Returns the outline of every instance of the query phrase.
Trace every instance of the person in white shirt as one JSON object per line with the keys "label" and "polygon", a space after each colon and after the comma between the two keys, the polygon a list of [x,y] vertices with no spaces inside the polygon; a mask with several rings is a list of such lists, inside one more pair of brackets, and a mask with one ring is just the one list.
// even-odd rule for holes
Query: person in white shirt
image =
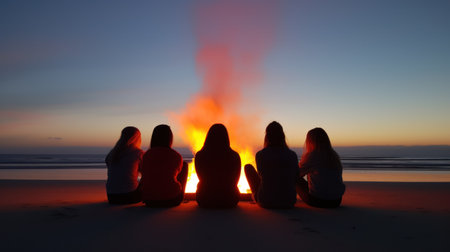
{"label": "person in white shirt", "polygon": [[[342,197],[345,191],[345,185],[342,178],[342,165],[339,157],[332,147],[327,133],[321,128],[314,128],[307,133],[305,144],[305,149],[299,164],[300,170],[300,176],[297,182],[297,192],[301,199],[308,205],[316,207],[329,208],[338,207],[341,203]],[[302,177],[307,176],[307,181]]]}
{"label": "person in white shirt", "polygon": [[110,151],[105,160],[107,167],[107,175],[106,190],[109,203],[114,204],[131,204],[140,202],[141,198],[142,190],[138,180],[138,177],[140,173],[140,164],[142,160],[143,152],[140,147],[141,145],[141,133],[137,128],[131,126],[123,128],[119,139],[112,150]]}

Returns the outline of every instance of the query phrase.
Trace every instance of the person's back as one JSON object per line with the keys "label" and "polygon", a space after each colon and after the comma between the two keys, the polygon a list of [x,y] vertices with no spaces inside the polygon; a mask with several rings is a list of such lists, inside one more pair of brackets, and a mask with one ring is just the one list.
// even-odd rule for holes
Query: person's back
{"label": "person's back", "polygon": [[295,184],[299,172],[298,167],[298,159],[296,153],[287,148],[271,147],[267,147],[256,154],[256,163],[258,172],[261,178],[261,182],[257,196],[257,203],[264,207],[285,208],[294,206],[296,202],[296,189]]}
{"label": "person's back", "polygon": [[321,199],[328,200],[337,200],[341,198],[345,191],[345,186],[343,182],[342,175],[342,166],[339,160],[329,161],[330,159],[326,153],[312,152],[308,158],[308,162],[311,168],[310,169],[311,171],[307,174],[308,182],[309,193],[314,196]]}
{"label": "person's back", "polygon": [[109,204],[129,204],[136,203],[141,201],[141,187],[138,178],[143,151],[140,149],[141,141],[141,135],[139,130],[132,126],[127,126],[121,132],[121,136],[113,148],[108,154],[105,160],[107,167],[107,175],[106,190]]}
{"label": "person's back", "polygon": [[180,194],[182,190],[182,186],[177,179],[177,175],[181,171],[183,162],[180,154],[171,148],[159,147],[149,149],[144,155],[142,163],[143,185],[143,201],[154,200],[164,200],[173,198]]}
{"label": "person's back", "polygon": [[239,154],[231,150],[220,153],[211,153],[204,151],[200,151],[196,154],[195,159],[196,172],[199,179],[199,182],[197,186],[196,198],[199,205],[205,207],[230,207],[234,206],[238,203],[240,194],[237,184],[240,176],[241,164]]}
{"label": "person's back", "polygon": [[116,194],[127,193],[133,191],[137,188],[139,183],[138,178],[139,170],[139,166],[142,158],[143,152],[141,149],[135,148],[130,148],[122,153],[118,159],[113,161],[108,160],[106,163],[107,167],[107,176],[106,189],[108,194]]}
{"label": "person's back", "polygon": [[199,182],[197,186],[196,198],[199,206],[204,207],[219,208],[224,207],[235,207],[239,200],[240,194],[237,184],[239,180],[241,168],[241,162],[239,154],[230,148],[228,133],[224,125],[220,124],[214,124],[209,130],[203,147],[195,156],[195,167]]}
{"label": "person's back", "polygon": [[185,163],[179,153],[172,149],[173,137],[172,131],[168,125],[161,124],[155,127],[152,134],[149,150],[144,154],[142,164],[142,182],[143,186],[142,199],[146,206],[155,207],[169,207],[178,206],[182,201],[184,197],[184,192],[187,180],[188,170],[187,163]]}
{"label": "person's back", "polygon": [[289,208],[294,207],[296,200],[296,182],[299,173],[298,164],[298,159],[296,153],[290,150],[286,142],[286,138],[282,126],[277,122],[273,120],[266,128],[266,132],[264,140],[264,148],[256,154],[256,169],[250,164],[245,165],[245,173],[253,194],[254,200],[261,206],[267,208]]}
{"label": "person's back", "polygon": [[[299,164],[300,170],[300,175],[297,181],[297,192],[303,202],[311,206],[327,208],[334,208],[340,206],[345,189],[345,185],[342,178],[342,165],[339,156],[333,149],[327,133],[321,128],[314,128],[308,132],[305,142],[305,146],[303,154]],[[304,175],[307,175],[308,181],[304,180]]]}

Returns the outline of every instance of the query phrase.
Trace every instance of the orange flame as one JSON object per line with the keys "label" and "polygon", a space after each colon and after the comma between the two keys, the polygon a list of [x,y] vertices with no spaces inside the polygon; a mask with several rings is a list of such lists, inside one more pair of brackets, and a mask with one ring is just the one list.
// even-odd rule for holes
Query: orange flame
{"label": "orange flame", "polygon": [[[185,113],[181,120],[182,125],[184,128],[183,136],[191,148],[191,150],[194,154],[202,148],[209,128],[214,122],[223,122],[226,118],[217,105],[213,100],[205,98],[198,98],[187,108],[191,113]],[[228,130],[230,137],[230,143],[232,148],[240,154],[242,167],[241,175],[238,186],[241,193],[250,193],[250,189],[243,169],[244,165],[249,163],[255,165],[253,148],[248,145],[243,144],[236,140],[236,134],[239,130],[232,127],[235,125],[240,125],[242,122],[235,122],[229,119],[230,124],[224,123]],[[191,193],[196,191],[198,180],[195,169],[195,160],[193,159],[189,166],[188,180],[185,192]],[[233,119],[237,120],[236,114]]]}
{"label": "orange flame", "polygon": [[[243,148],[233,147],[233,143],[231,143],[232,148],[240,154],[242,167],[241,168],[241,176],[238,183],[238,187],[241,193],[251,193],[251,191],[245,176],[244,169],[244,164],[251,164],[255,166],[253,150],[249,147]],[[202,148],[208,129],[201,129],[193,127],[189,127],[186,131],[186,135],[192,140],[191,145],[195,153]],[[192,193],[196,191],[197,187],[197,183],[199,182],[195,169],[195,161],[194,158],[190,164],[189,162],[189,167],[188,180],[185,192]]]}

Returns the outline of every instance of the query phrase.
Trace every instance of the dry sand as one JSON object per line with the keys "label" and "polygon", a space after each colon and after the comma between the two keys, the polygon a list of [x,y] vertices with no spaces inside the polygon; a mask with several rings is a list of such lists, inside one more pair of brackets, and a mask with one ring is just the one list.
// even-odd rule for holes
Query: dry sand
{"label": "dry sand", "polygon": [[263,209],[248,201],[241,201],[236,209],[214,210],[199,209],[195,201],[184,202],[178,207],[167,209],[151,209],[139,204],[124,206],[112,206],[106,203],[104,181],[10,181],[2,180],[0,184],[0,217],[1,229],[0,251],[196,251],[380,251],[450,251],[450,183],[403,183],[347,182],[347,191],[343,200],[343,207],[336,209],[320,209],[309,207],[299,200],[294,209],[284,210],[271,210]]}

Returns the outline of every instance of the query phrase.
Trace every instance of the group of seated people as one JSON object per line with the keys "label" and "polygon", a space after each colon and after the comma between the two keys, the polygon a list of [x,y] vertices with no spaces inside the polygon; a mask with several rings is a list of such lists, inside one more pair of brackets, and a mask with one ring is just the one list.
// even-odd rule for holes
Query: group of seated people
{"label": "group of seated people", "polygon": [[[342,178],[342,165],[338,154],[333,150],[327,133],[321,128],[314,128],[307,133],[303,154],[299,163],[297,154],[288,147],[282,126],[274,121],[267,126],[264,141],[264,148],[255,154],[256,168],[249,164],[245,165],[245,174],[251,190],[253,198],[258,205],[265,208],[294,208],[298,195],[304,203],[316,207],[331,208],[340,206],[345,187]],[[106,157],[108,172],[106,187],[109,204],[131,204],[141,202],[150,207],[171,207],[179,205],[183,200],[188,174],[188,165],[179,153],[172,148],[173,135],[169,125],[157,125],[153,131],[149,148],[145,153],[140,149],[141,141],[140,131],[134,127],[127,127],[122,130],[120,138]],[[201,208],[227,208],[234,207],[239,203],[240,193],[237,186],[241,173],[241,160],[239,154],[231,148],[227,128],[222,124],[214,124],[209,129],[202,149],[195,154],[195,169],[199,180],[196,193],[196,201]],[[141,179],[137,180],[140,172]]]}

